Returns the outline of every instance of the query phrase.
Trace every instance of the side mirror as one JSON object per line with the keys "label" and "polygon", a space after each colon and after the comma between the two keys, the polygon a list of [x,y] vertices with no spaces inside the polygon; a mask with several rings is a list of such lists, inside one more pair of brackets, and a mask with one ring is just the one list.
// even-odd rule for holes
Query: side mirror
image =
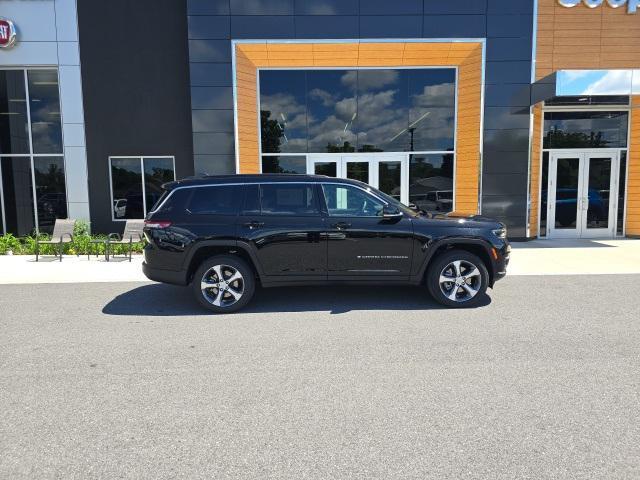
{"label": "side mirror", "polygon": [[401,211],[395,207],[388,205],[383,208],[382,215],[383,219],[398,219],[402,217],[403,215]]}

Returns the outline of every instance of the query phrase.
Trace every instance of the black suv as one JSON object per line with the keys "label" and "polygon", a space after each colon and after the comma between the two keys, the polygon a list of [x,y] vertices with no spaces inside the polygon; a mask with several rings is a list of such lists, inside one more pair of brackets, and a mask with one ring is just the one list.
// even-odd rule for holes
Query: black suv
{"label": "black suv", "polygon": [[258,281],[263,287],[299,285],[352,284],[388,285],[395,284],[425,284],[436,301],[451,307],[472,306],[478,303],[488,287],[505,275],[510,251],[505,226],[497,221],[477,216],[434,215],[417,212],[384,193],[358,181],[311,175],[261,175],[216,176],[172,182],[164,186],[166,191],[146,218],[144,232],[148,243],[144,251],[143,271],[149,279],[161,282],[191,286],[199,302],[213,312],[231,312],[240,309],[250,301]]}

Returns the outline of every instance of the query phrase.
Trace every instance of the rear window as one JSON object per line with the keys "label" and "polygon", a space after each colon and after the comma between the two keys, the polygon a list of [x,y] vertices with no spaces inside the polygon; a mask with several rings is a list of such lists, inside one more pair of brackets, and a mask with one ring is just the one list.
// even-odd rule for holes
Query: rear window
{"label": "rear window", "polygon": [[192,194],[187,206],[189,213],[195,214],[218,215],[237,215],[238,207],[237,195],[238,187],[234,185],[222,185],[220,186],[200,187],[192,188]]}
{"label": "rear window", "polygon": [[165,191],[161,196],[154,206],[152,212],[156,211],[165,213],[175,211],[183,210],[187,199],[190,195],[190,190],[186,189],[177,189],[172,191]]}

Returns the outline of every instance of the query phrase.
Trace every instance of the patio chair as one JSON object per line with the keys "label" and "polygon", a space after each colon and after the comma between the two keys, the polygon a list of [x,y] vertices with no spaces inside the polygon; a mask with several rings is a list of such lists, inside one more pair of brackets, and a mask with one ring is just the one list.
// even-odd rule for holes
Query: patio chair
{"label": "patio chair", "polygon": [[50,240],[41,240],[36,237],[36,261],[39,261],[40,251],[40,245],[50,244],[51,245],[58,245],[57,254],[56,254],[54,249],[54,256],[59,257],[59,261],[62,261],[63,244],[73,242],[73,234],[76,221],[69,219],[56,219],[55,222],[52,235]]}
{"label": "patio chair", "polygon": [[144,240],[143,236],[144,220],[127,220],[125,226],[122,236],[116,233],[111,233],[106,240],[106,260],[109,261],[110,256],[115,256],[111,254],[111,245],[129,245],[129,262],[131,262],[133,244],[141,242]]}

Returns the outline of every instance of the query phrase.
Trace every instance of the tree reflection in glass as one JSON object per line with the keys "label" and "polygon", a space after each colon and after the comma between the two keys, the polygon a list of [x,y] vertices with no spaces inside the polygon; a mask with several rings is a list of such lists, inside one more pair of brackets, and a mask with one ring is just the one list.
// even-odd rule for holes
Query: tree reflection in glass
{"label": "tree reflection in glass", "polygon": [[263,136],[262,145],[262,153],[294,153],[307,151],[307,134],[306,93],[305,89],[306,77],[306,71],[274,70],[266,70],[260,72],[260,102],[261,124]]}

